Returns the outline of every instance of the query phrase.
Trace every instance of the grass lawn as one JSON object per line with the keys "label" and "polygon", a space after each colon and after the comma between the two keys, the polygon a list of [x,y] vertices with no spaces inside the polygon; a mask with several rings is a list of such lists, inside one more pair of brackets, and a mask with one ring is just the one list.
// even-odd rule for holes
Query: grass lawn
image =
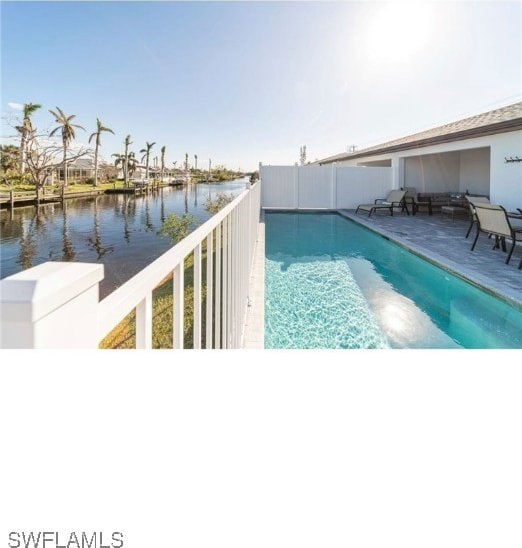
{"label": "grass lawn", "polygon": [[[168,276],[153,292],[153,311],[152,348],[157,349],[172,349],[173,302],[172,285],[172,276]],[[184,348],[193,348],[194,289],[193,253],[185,259],[184,278]],[[126,349],[135,348],[135,310],[128,315],[100,342],[99,349]],[[205,316],[206,296],[206,250],[202,249],[202,340],[201,347],[205,348],[205,330],[206,320]]]}
{"label": "grass lawn", "polygon": [[[97,187],[90,183],[69,183],[65,190],[65,193],[84,192],[95,190],[102,190],[113,189],[115,183],[117,188],[124,188],[124,181],[117,181],[112,181],[104,183],[99,183]],[[10,185],[2,183],[0,186],[0,192],[8,192],[12,190],[16,192],[26,192],[35,193],[35,187],[31,184],[20,184]],[[45,190],[46,194],[59,193],[60,187],[57,185],[46,185]]]}

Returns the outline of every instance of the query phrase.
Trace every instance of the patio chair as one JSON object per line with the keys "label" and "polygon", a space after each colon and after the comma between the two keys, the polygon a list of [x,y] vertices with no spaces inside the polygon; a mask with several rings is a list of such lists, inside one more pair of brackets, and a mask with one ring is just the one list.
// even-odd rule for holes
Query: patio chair
{"label": "patio chair", "polygon": [[[513,226],[510,222],[505,209],[501,205],[482,203],[475,203],[475,213],[477,217],[477,233],[470,251],[474,251],[480,232],[488,234],[494,235],[496,242],[494,248],[498,247],[500,241],[505,251],[505,238],[512,240],[512,245],[505,262],[508,265],[517,242],[522,242],[522,226]],[[522,259],[517,267],[522,270]]]}
{"label": "patio chair", "polygon": [[467,201],[468,199],[471,216],[471,222],[468,230],[466,235],[466,239],[468,238],[474,225],[477,221],[474,205],[476,203],[490,203],[489,198],[480,196],[472,196],[466,195]]}
{"label": "patio chair", "polygon": [[[368,217],[370,217],[374,211],[382,209],[388,209],[393,217],[393,209],[400,207],[404,209],[405,205],[404,198],[406,194],[406,190],[392,190],[385,199],[376,199],[373,204],[362,204],[358,206],[355,212],[357,214],[359,210],[368,211],[369,213]],[[409,212],[406,206],[406,210],[409,216]]]}
{"label": "patio chair", "polygon": [[406,191],[404,199],[404,208],[408,211],[408,204],[412,205],[411,206],[412,215],[415,215],[416,211],[417,196],[418,196],[416,187],[404,187],[401,189]]}

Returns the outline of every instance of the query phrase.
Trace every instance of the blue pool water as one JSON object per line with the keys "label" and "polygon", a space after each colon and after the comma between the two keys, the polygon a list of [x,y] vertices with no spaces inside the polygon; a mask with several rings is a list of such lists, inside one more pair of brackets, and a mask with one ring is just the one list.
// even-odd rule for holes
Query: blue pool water
{"label": "blue pool water", "polygon": [[378,235],[335,213],[306,213],[268,212],[266,218],[265,348],[522,348],[522,311],[437,267]]}

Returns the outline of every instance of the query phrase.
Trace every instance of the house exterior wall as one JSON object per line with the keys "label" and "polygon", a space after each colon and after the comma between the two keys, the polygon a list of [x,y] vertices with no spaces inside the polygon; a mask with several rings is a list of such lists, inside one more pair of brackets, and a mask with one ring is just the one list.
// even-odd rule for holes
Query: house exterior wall
{"label": "house exterior wall", "polygon": [[[490,152],[489,165],[489,190],[480,194],[490,194],[491,201],[502,205],[509,211],[521,206],[522,200],[522,162],[505,163],[505,157],[522,156],[522,129],[498,134],[485,136],[402,151],[358,158],[334,163],[339,166],[352,166],[366,162],[391,159],[393,174],[393,188],[398,188],[409,185],[405,182],[406,176],[406,160],[414,157],[447,152],[469,151],[489,147]],[[486,188],[485,179],[485,172],[487,168],[487,162],[476,151],[476,158],[482,169],[482,176],[477,187],[482,189]],[[471,169],[469,165],[471,156],[465,157],[464,162],[464,180],[469,181],[471,176]],[[459,166],[459,185],[455,190],[461,190],[460,178],[462,174]],[[475,166],[472,171],[478,170],[480,166]]]}
{"label": "house exterior wall", "polygon": [[522,162],[510,163],[505,163],[505,157],[522,157],[522,129],[521,131],[506,133],[495,137],[499,137],[491,144],[490,173],[490,189],[491,201],[503,205],[507,210],[512,210],[518,207],[522,207]]}
{"label": "house exterior wall", "polygon": [[448,152],[446,153],[431,154],[406,158],[404,162],[404,187],[412,187],[416,188],[418,192],[457,192],[459,189],[460,165],[460,152]]}
{"label": "house exterior wall", "polygon": [[460,178],[458,191],[462,192],[469,191],[470,194],[489,195],[490,189],[490,149],[487,147],[485,148],[466,150],[460,152]]}

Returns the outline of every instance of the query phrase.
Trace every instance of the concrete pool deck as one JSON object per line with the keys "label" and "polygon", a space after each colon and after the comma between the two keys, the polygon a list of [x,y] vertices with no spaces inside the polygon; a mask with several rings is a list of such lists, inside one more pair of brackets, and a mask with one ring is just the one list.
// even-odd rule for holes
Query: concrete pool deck
{"label": "concrete pool deck", "polygon": [[469,219],[442,217],[440,213],[435,213],[431,216],[424,214],[409,216],[404,213],[394,213],[394,217],[386,213],[374,213],[370,219],[366,213],[355,215],[355,210],[338,210],[340,214],[378,233],[446,269],[517,305],[522,307],[522,270],[517,269],[522,255],[522,246],[518,245],[515,249],[509,265],[505,264],[506,254],[500,249],[493,250],[493,240],[488,239],[487,235],[481,233],[474,251],[470,250],[476,233],[474,228],[468,239],[464,238],[469,226]]}
{"label": "concrete pool deck", "polygon": [[249,286],[249,302],[243,336],[243,341],[242,348],[249,349],[264,349],[264,310],[265,288],[265,232],[264,213],[262,210],[259,225]]}

